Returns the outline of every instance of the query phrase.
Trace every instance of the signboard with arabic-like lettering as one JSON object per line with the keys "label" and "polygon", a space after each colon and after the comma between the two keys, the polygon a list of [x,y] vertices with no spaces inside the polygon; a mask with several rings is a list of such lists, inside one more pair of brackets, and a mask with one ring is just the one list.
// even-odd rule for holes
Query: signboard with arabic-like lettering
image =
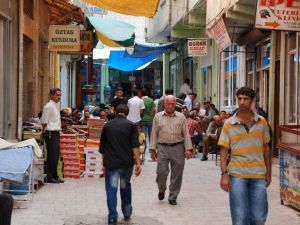
{"label": "signboard with arabic-like lettering", "polygon": [[258,0],[257,3],[256,17],[255,26],[256,28],[267,29],[281,30],[294,31],[300,31],[300,0]]}
{"label": "signboard with arabic-like lettering", "polygon": [[205,39],[191,39],[189,40],[188,41],[188,56],[191,57],[202,56],[206,56],[207,54],[207,40]]}
{"label": "signboard with arabic-like lettering", "polygon": [[80,30],[79,26],[71,25],[51,25],[49,28],[49,50],[51,51],[64,52],[79,52],[80,50]]}
{"label": "signboard with arabic-like lettering", "polygon": [[219,50],[223,50],[230,46],[232,43],[230,37],[228,33],[227,28],[222,17],[212,26],[212,28],[208,31],[210,31],[214,38],[218,46]]}

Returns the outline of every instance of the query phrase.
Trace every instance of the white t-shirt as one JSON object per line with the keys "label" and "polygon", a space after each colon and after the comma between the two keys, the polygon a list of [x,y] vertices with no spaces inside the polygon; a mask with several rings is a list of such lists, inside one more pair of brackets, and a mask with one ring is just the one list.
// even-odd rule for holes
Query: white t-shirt
{"label": "white t-shirt", "polygon": [[192,107],[192,101],[189,96],[187,96],[184,101],[184,105],[187,107],[188,111],[191,111]]}
{"label": "white t-shirt", "polygon": [[206,110],[202,108],[200,108],[199,112],[199,116],[203,116],[204,118],[206,111]]}
{"label": "white t-shirt", "polygon": [[50,100],[44,107],[41,119],[41,123],[43,124],[47,124],[46,129],[46,130],[51,131],[57,131],[61,130],[61,120],[60,116],[59,105],[52,100]]}
{"label": "white t-shirt", "polygon": [[180,91],[180,93],[183,93],[187,95],[190,94],[191,90],[192,91],[189,85],[185,83],[181,86]]}
{"label": "white t-shirt", "polygon": [[141,119],[141,110],[146,108],[145,107],[143,100],[138,97],[139,96],[135,96],[135,97],[129,99],[127,104],[129,108],[129,113],[127,117],[127,119],[135,123],[139,122]]}

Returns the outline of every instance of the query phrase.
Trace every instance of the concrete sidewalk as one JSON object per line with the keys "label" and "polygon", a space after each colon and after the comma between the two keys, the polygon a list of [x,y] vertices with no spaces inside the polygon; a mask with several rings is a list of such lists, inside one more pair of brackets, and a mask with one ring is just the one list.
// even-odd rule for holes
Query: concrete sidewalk
{"label": "concrete sidewalk", "polygon": [[[119,213],[119,224],[154,225],[230,225],[231,223],[228,198],[228,194],[222,191],[219,187],[220,170],[209,157],[209,161],[202,162],[197,158],[186,161],[183,185],[181,192],[177,200],[179,205],[175,206],[168,205],[167,199],[167,194],[164,201],[158,201],[157,196],[157,189],[155,181],[155,174],[156,162],[146,161],[141,176],[132,178],[133,194],[133,214],[132,219],[129,223],[125,223],[118,203]],[[28,209],[15,209],[13,213],[12,225],[90,225],[103,225],[107,224],[107,217],[106,198],[104,184],[104,179],[90,179],[68,180],[63,184],[47,184],[37,192]],[[279,182],[277,177],[273,177],[273,181],[268,190],[269,204],[269,216],[266,224],[271,225],[300,225],[300,212],[280,204],[279,191]]]}

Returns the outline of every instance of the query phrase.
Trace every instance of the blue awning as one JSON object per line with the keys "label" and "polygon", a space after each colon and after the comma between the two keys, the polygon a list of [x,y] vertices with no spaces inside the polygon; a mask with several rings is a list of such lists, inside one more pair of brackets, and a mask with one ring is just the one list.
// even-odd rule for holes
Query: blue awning
{"label": "blue awning", "polygon": [[157,46],[153,46],[141,44],[135,43],[134,49],[132,53],[131,53],[127,50],[125,51],[124,56],[136,57],[138,58],[142,57],[146,57],[155,54],[161,54],[165,52],[171,51],[174,48],[175,42],[171,42],[171,43],[164,44]]}
{"label": "blue awning", "polygon": [[161,53],[157,53],[150,55],[146,57],[142,57],[138,58],[137,57],[133,57],[126,55],[124,50],[119,50],[121,51],[111,51],[110,54],[109,58],[108,63],[109,66],[118,70],[129,72],[137,70],[137,69],[146,64],[154,60],[155,59],[160,57]]}

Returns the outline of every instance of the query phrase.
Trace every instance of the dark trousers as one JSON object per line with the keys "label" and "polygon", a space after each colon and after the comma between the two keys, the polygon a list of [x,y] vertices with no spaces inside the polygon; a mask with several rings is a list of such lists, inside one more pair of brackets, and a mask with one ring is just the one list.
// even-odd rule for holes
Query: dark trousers
{"label": "dark trousers", "polygon": [[14,201],[11,195],[7,194],[0,194],[0,225],[10,225],[11,223],[11,218],[13,207]]}
{"label": "dark trousers", "polygon": [[47,151],[47,156],[46,169],[47,177],[49,180],[52,179],[56,179],[58,178],[57,169],[59,157],[60,147],[60,136],[59,132],[55,131],[46,131],[45,134],[44,138],[45,140]]}
{"label": "dark trousers", "polygon": [[108,216],[108,220],[111,221],[117,221],[118,217],[117,206],[117,195],[119,179],[120,181],[120,187],[121,203],[121,207],[124,217],[130,217],[132,213],[132,196],[131,185],[130,180],[133,173],[133,169],[134,168],[130,167],[110,170],[112,169],[106,169],[105,174],[105,184],[107,199],[107,204],[109,213]]}

